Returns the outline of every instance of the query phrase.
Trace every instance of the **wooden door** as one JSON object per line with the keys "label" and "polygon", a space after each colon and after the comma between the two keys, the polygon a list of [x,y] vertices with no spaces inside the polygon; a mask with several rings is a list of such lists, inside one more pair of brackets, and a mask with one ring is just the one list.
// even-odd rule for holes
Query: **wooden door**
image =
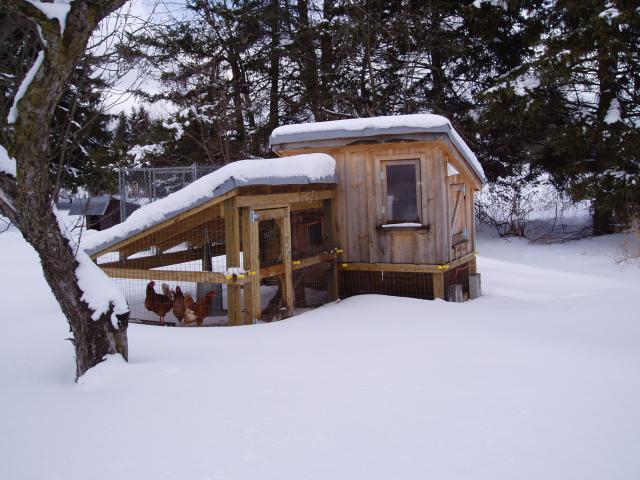
{"label": "wooden door", "polygon": [[[286,207],[255,210],[250,211],[252,233],[251,237],[257,240],[257,251],[260,293],[254,291],[253,300],[255,304],[253,308],[255,318],[268,321],[287,317],[293,315],[294,302],[291,248],[290,208]],[[270,294],[268,287],[276,287],[270,289],[274,292]],[[263,302],[262,292],[266,292]]]}
{"label": "wooden door", "polygon": [[449,185],[450,217],[451,233],[452,259],[457,258],[467,253],[469,241],[469,220],[467,210],[467,185],[463,183],[455,183]]}

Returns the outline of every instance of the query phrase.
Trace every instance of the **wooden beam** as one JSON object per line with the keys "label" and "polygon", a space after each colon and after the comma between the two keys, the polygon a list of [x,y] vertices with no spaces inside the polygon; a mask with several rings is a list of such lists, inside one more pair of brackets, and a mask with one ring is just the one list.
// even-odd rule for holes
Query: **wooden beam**
{"label": "wooden beam", "polygon": [[335,197],[335,189],[327,190],[301,192],[285,193],[262,195],[254,195],[240,196],[236,197],[236,206],[241,207],[250,207],[254,208],[289,205],[293,203],[308,202],[313,202]]}
{"label": "wooden beam", "polygon": [[288,311],[288,316],[292,316],[295,306],[295,296],[293,282],[293,271],[291,247],[291,232],[290,213],[288,207],[286,210],[286,215],[278,220],[281,232],[281,255],[284,265],[284,280],[282,284],[283,292],[283,299]]}
{"label": "wooden beam", "polygon": [[434,299],[445,299],[444,284],[444,275],[440,272],[436,272],[438,273],[433,273],[432,277],[433,283],[433,293]]}
{"label": "wooden beam", "polygon": [[246,279],[237,277],[227,278],[224,273],[216,272],[188,271],[164,270],[132,269],[127,268],[101,267],[108,276],[115,278],[121,278],[150,280],[163,280],[202,283],[222,283],[237,287],[245,283]]}
{"label": "wooden beam", "polygon": [[[324,221],[323,228],[323,245],[333,251],[335,247],[336,229],[334,211],[335,200],[331,199],[327,199],[323,201],[323,217]],[[339,295],[338,271],[335,260],[332,264],[328,282],[328,301],[331,302],[337,300]],[[333,253],[333,260],[337,259],[337,254]]]}
{"label": "wooden beam", "polygon": [[[333,261],[334,263],[338,254],[332,252],[326,252],[310,257],[292,262],[292,270],[294,271],[313,266],[319,264]],[[259,275],[260,279],[281,275],[285,272],[284,264],[279,264],[268,267],[264,267],[259,270]]]}
{"label": "wooden beam", "polygon": [[[234,267],[240,267],[240,230],[239,209],[234,205],[234,199],[230,198],[224,201],[225,234],[226,254],[226,261],[227,269]],[[228,321],[230,325],[240,325],[242,321],[241,318],[241,290],[239,286],[235,285],[231,285],[227,287],[228,302],[227,300],[228,310]]]}
{"label": "wooden beam", "polygon": [[279,220],[287,215],[288,211],[287,207],[281,207],[279,208],[259,209],[254,211],[257,216],[257,221],[261,221],[273,219]]}
{"label": "wooden beam", "polygon": [[202,255],[202,249],[199,248],[163,254],[136,258],[99,264],[100,268],[110,268],[108,267],[135,269],[149,269],[192,261],[200,259]]}
{"label": "wooden beam", "polygon": [[258,222],[254,221],[252,211],[247,207],[243,207],[241,210],[243,257],[243,268],[248,272],[248,277],[244,287],[245,317],[245,324],[252,324],[256,320],[260,320],[261,314],[260,279],[259,273],[260,269],[259,250]]}
{"label": "wooden beam", "polygon": [[475,255],[474,253],[474,257],[469,263],[469,274],[472,275],[477,273],[477,264],[476,260]]}
{"label": "wooden beam", "polygon": [[455,268],[468,262],[474,258],[474,254],[472,253],[463,256],[449,263],[440,265],[434,264],[413,264],[391,263],[357,263],[339,262],[338,265],[341,270],[362,271],[376,271],[399,272],[432,273],[442,273],[447,270]]}

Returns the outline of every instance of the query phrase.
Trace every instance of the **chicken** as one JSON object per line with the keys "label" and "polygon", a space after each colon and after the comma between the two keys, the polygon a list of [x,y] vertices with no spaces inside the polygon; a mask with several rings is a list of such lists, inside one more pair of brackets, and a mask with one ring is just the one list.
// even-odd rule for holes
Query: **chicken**
{"label": "chicken", "polygon": [[173,312],[178,321],[182,323],[185,316],[185,298],[180,286],[176,286],[175,292],[173,292]]}
{"label": "chicken", "polygon": [[206,317],[209,311],[211,301],[215,296],[215,291],[212,290],[206,294],[205,298],[199,302],[195,301],[190,294],[186,294],[184,298],[184,304],[185,308],[184,315],[184,324],[191,324],[195,323],[199,326],[201,326],[205,317]]}
{"label": "chicken", "polygon": [[171,290],[167,284],[162,284],[162,287],[164,294],[159,294],[155,292],[155,282],[152,281],[147,284],[146,291],[146,295],[144,304],[146,309],[157,314],[160,318],[161,324],[164,324],[164,317],[172,308],[173,303],[171,297]]}

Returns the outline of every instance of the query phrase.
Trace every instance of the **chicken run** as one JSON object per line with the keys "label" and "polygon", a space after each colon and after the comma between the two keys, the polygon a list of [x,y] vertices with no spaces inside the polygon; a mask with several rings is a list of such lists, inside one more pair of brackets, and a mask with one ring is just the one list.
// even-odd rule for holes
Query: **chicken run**
{"label": "chicken run", "polygon": [[337,298],[336,248],[333,242],[332,204],[335,194],[334,160],[325,154],[300,158],[241,161],[212,173],[176,193],[141,208],[119,226],[87,236],[85,247],[100,267],[116,281],[128,301],[132,322],[178,326],[211,326],[244,324],[281,319],[305,309],[315,307]]}

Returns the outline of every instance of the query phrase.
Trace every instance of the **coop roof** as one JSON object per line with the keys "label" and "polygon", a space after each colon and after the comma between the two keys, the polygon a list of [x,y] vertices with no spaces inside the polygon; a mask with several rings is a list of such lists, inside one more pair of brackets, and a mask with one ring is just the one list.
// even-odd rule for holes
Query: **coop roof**
{"label": "coop roof", "polygon": [[106,212],[110,201],[114,198],[110,195],[102,195],[94,197],[74,199],[70,206],[69,213],[72,215],[86,215],[90,216],[99,215],[104,215]]}
{"label": "coop roof", "polygon": [[271,159],[256,159],[235,161],[199,179],[182,189],[171,194],[166,197],[146,205],[133,212],[125,221],[108,229],[98,232],[87,232],[83,237],[83,248],[91,255],[98,253],[149,228],[164,222],[182,213],[211,201],[239,187],[254,185],[293,185],[337,183],[335,172],[335,160],[330,155],[318,153]]}
{"label": "coop roof", "polygon": [[274,151],[281,150],[287,144],[338,139],[363,139],[383,135],[398,135],[432,133],[446,134],[448,138],[473,170],[481,180],[485,179],[483,168],[475,155],[462,138],[453,127],[448,119],[440,115],[428,114],[414,114],[393,116],[362,118],[289,125],[276,128],[272,133],[269,140],[270,144]]}

